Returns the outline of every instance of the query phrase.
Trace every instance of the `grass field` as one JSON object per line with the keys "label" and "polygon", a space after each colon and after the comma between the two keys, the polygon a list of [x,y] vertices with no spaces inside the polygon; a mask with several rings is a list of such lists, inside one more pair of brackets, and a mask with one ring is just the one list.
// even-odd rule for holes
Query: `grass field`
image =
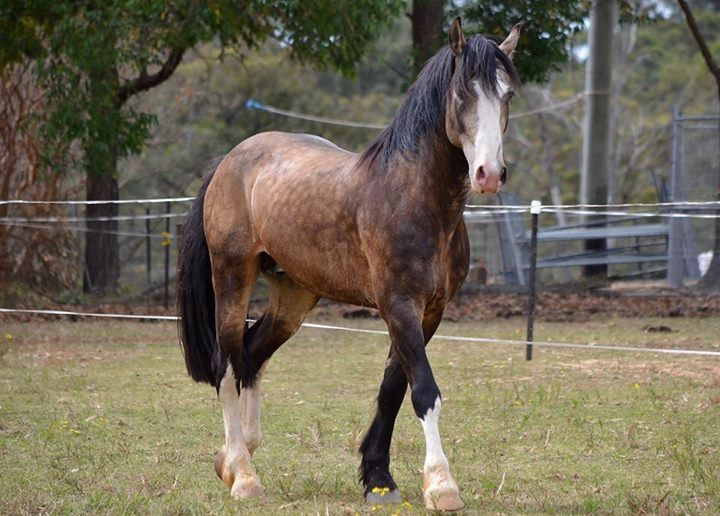
{"label": "grass field", "polygon": [[[357,478],[357,446],[371,417],[388,345],[386,337],[304,329],[274,357],[264,378],[263,441],[254,461],[268,494],[262,501],[234,502],[213,472],[212,461],[223,440],[220,409],[213,388],[192,383],[185,373],[174,325],[124,322],[1,322],[0,327],[0,513],[188,513],[317,514],[422,512],[420,472],[425,454],[421,428],[406,400],[398,420],[393,447],[393,472],[406,501],[401,507],[375,508],[364,504]],[[525,363],[522,347],[434,341],[428,351],[444,398],[441,427],[445,448],[468,512],[716,513],[720,510],[720,359],[716,358],[537,348],[533,363]],[[720,318],[676,319],[614,319],[575,323],[540,323],[536,328],[536,340],[618,343],[640,346],[720,349]],[[522,337],[523,319],[475,324],[444,323],[438,333],[509,338]],[[645,333],[647,325],[672,327],[673,333]],[[351,321],[356,327],[381,328],[379,321]]]}

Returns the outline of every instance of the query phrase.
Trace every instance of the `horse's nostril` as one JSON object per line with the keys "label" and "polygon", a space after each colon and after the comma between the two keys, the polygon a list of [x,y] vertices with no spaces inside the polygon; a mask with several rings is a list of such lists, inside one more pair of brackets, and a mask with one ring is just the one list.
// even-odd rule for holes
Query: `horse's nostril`
{"label": "horse's nostril", "polygon": [[503,166],[501,175],[500,176],[500,181],[504,184],[506,183],[507,179],[507,168],[504,166]]}
{"label": "horse's nostril", "polygon": [[482,182],[484,180],[486,175],[484,170],[483,166],[480,166],[477,171],[476,176],[478,181]]}

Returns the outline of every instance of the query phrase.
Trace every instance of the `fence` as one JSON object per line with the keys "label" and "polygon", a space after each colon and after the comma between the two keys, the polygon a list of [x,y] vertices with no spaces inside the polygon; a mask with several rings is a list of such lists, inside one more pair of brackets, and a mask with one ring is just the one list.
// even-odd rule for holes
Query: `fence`
{"label": "fence", "polygon": [[[154,300],[168,303],[174,288],[174,272],[177,255],[176,234],[192,198],[122,201],[117,221],[121,252],[120,301]],[[578,217],[601,210],[603,214],[622,223],[641,220],[643,224],[617,226],[602,231],[612,231],[617,240],[649,238],[651,242],[623,247],[612,257],[611,264],[633,263],[642,270],[646,261],[670,262],[672,256],[653,254],[632,254],[640,245],[652,248],[658,238],[664,246],[669,237],[672,246],[672,228],[674,224],[681,229],[680,265],[686,275],[693,267],[683,265],[682,257],[687,255],[697,271],[697,256],[688,250],[686,242],[712,246],[711,237],[694,238],[696,228],[699,235],[711,234],[720,202],[678,202],[651,204],[600,206],[548,206],[543,221],[554,220],[553,212],[562,211],[567,218]],[[471,270],[468,283],[518,284],[527,287],[530,264],[529,206],[511,203],[514,197],[501,195],[496,205],[469,205],[465,214],[471,245]],[[8,206],[8,215],[0,219],[0,223],[18,231],[72,232],[76,234],[76,260],[80,261],[82,246],[87,229],[87,218],[81,216],[82,200],[65,204],[68,215],[33,217],[23,212],[30,203],[0,201]],[[557,272],[562,267],[574,267],[568,260],[578,260],[577,255],[571,255],[563,266],[547,257],[548,249],[571,245],[577,247],[575,235],[578,231],[590,234],[599,230],[570,225],[563,227],[562,231],[544,229],[539,232],[538,280],[546,284],[552,276],[545,271]],[[655,269],[646,269],[645,272],[654,273]]]}
{"label": "fence", "polygon": [[[718,199],[720,172],[720,116],[683,116],[678,106],[673,109],[672,132],[672,166],[670,192],[671,200],[713,201]],[[709,260],[714,241],[714,225],[697,220],[676,221],[671,224],[671,248],[669,252],[672,257],[668,274],[668,281],[673,285],[681,285],[684,278],[696,279],[702,274],[702,269]],[[680,263],[683,255],[700,256],[698,268],[684,269]]]}
{"label": "fence", "polygon": [[[170,199],[130,200],[119,201],[119,215],[110,218],[117,222],[117,230],[92,232],[112,233],[118,236],[120,255],[119,300],[137,300],[141,298],[158,300],[166,305],[170,304],[173,290],[175,264],[177,259],[177,227],[182,221],[192,198],[174,198]],[[87,224],[90,219],[84,216],[84,201],[33,202],[21,201],[0,201],[7,206],[6,215],[0,218],[0,223],[11,232],[42,232],[53,238],[57,235],[71,235],[75,243],[66,249],[55,249],[67,255],[68,261],[83,263],[85,237],[90,231]],[[54,216],[37,216],[35,207],[55,204],[59,209]],[[77,292],[81,290],[82,276],[81,272],[70,290]],[[77,297],[71,291],[68,297]]]}
{"label": "fence", "polygon": [[[555,219],[564,223],[562,227],[548,227],[554,220],[545,215],[538,237],[538,282],[544,284],[570,281],[578,277],[582,266],[599,260],[609,265],[611,277],[666,277],[671,285],[680,286],[684,281],[698,279],[709,261],[714,240],[714,221],[720,174],[720,116],[684,116],[676,107],[669,127],[671,148],[667,180],[655,178],[659,205],[600,206],[593,209],[602,211],[609,222],[605,229],[587,227],[584,220],[588,207],[557,206],[549,209],[563,213]],[[116,217],[120,251],[120,298],[126,300],[145,298],[162,299],[166,304],[173,287],[177,226],[181,223],[191,198],[119,201],[120,214]],[[467,210],[466,218],[471,250],[471,271],[467,283],[527,286],[528,281],[530,216],[527,209],[512,209],[527,204],[511,194],[504,193],[493,198],[490,205]],[[84,217],[83,201],[56,202],[63,209],[54,216],[40,216],[32,208],[41,203],[0,201],[7,210],[0,222],[9,232],[34,231],[63,233],[66,246],[69,234],[74,235],[74,246],[66,252],[75,255],[75,263],[81,263],[88,219]],[[583,254],[582,240],[601,233],[613,250],[599,255]],[[684,201],[707,204],[663,204]],[[698,216],[682,217],[689,212]]]}
{"label": "fence", "polygon": [[[563,227],[550,227],[555,221],[545,216],[539,237],[538,282],[545,284],[571,281],[577,278],[584,264],[598,262],[609,264],[610,277],[627,278],[650,277],[667,279],[670,285],[677,286],[700,277],[709,263],[714,241],[714,214],[717,207],[711,202],[717,200],[720,174],[720,116],[684,116],[676,107],[670,125],[670,158],[666,174],[653,174],[659,205],[596,207],[596,211],[614,210],[615,214],[605,214],[608,223],[605,229],[587,227],[581,210],[567,208],[562,210]],[[487,267],[489,281],[494,283],[526,285],[527,281],[530,218],[527,213],[496,213],[492,224],[486,219],[474,219],[467,224],[471,242],[471,262],[477,266]],[[608,239],[609,252],[592,255],[584,252],[582,241],[592,234],[599,234]],[[498,197],[501,203],[514,205],[528,203],[507,193]],[[662,203],[685,201],[708,204],[667,205]],[[692,217],[670,216],[691,213],[705,216]],[[649,216],[647,210],[654,210],[658,216]]]}

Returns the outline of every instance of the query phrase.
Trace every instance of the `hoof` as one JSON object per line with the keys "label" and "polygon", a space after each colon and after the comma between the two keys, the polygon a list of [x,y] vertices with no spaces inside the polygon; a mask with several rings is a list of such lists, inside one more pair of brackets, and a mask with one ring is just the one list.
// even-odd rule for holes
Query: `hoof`
{"label": "hoof", "polygon": [[401,495],[398,489],[388,490],[388,488],[373,488],[373,490],[366,492],[365,499],[367,503],[372,505],[389,504],[399,504],[403,501]]}
{"label": "hoof", "polygon": [[450,474],[446,464],[425,471],[423,475],[423,495],[426,509],[440,511],[455,511],[460,510],[465,506],[460,498],[457,484]]}
{"label": "hoof", "polygon": [[264,489],[260,481],[257,477],[247,477],[245,478],[237,478],[231,490],[231,496],[236,499],[245,499],[261,497],[264,493]]}
{"label": "hoof", "polygon": [[457,491],[451,490],[434,490],[432,491],[426,491],[424,494],[425,505],[426,509],[440,511],[457,511],[462,509],[464,505]]}
{"label": "hoof", "polygon": [[214,468],[217,475],[228,487],[233,498],[238,499],[244,499],[260,497],[264,494],[264,489],[259,479],[254,472],[247,471],[243,477],[237,476],[231,471],[225,468],[225,454],[223,449],[215,455]]}

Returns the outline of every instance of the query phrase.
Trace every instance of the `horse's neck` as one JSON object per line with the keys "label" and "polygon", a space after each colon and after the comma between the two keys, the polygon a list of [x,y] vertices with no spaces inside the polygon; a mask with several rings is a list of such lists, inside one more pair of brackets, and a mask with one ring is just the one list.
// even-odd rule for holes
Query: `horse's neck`
{"label": "horse's neck", "polygon": [[436,217],[442,219],[445,225],[454,226],[458,223],[462,217],[469,190],[467,163],[461,150],[453,146],[447,141],[439,138],[418,162],[420,168],[418,175],[423,184],[421,189],[425,197],[424,201],[432,214]]}

